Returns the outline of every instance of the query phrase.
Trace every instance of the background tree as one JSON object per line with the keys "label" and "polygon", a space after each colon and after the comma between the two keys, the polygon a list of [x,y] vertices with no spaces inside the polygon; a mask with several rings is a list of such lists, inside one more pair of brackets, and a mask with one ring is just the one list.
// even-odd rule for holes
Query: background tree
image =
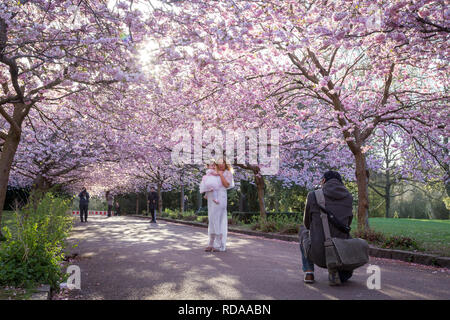
{"label": "background tree", "polygon": [[[32,109],[39,110],[42,105],[60,100],[76,100],[79,111],[92,106],[91,101],[95,100],[98,105],[108,102],[99,98],[99,94],[117,94],[126,87],[125,81],[135,80],[140,77],[132,57],[136,51],[132,41],[138,42],[146,28],[139,17],[139,12],[122,3],[110,9],[103,1],[67,1],[63,2],[43,1],[8,1],[0,3],[0,81],[2,92],[0,99],[0,114],[7,126],[0,129],[0,137],[2,149],[0,156],[0,224],[11,167],[22,136],[24,121]],[[120,37],[124,32],[133,37],[133,41]],[[54,113],[63,112],[65,104],[61,103],[61,107],[54,109]],[[52,118],[53,112],[45,116]]]}
{"label": "background tree", "polygon": [[[316,124],[309,133],[315,141],[330,142],[329,152],[353,158],[358,193],[358,228],[363,229],[368,227],[368,173],[372,160],[367,158],[366,153],[370,148],[375,131],[391,124],[403,135],[405,141],[438,130],[445,137],[445,129],[439,116],[444,112],[445,93],[443,89],[445,81],[440,64],[441,55],[429,51],[427,57],[428,63],[414,55],[408,57],[402,47],[409,39],[397,29],[391,36],[384,35],[384,28],[390,22],[383,20],[383,14],[379,23],[371,23],[370,1],[356,5],[348,1],[316,2],[277,1],[268,3],[257,3],[249,1],[200,2],[176,2],[177,10],[161,8],[154,13],[165,23],[160,42],[161,54],[172,71],[179,75],[185,74],[198,86],[199,79],[210,79],[207,84],[201,83],[200,99],[189,99],[207,104],[207,97],[214,96],[214,101],[220,106],[230,106],[233,99],[247,119],[255,114],[255,105],[262,106],[262,110],[268,114],[267,119],[277,119],[273,112],[281,99],[289,116],[284,119],[285,123],[302,130],[300,123],[307,119]],[[259,87],[254,85],[255,79],[265,84],[265,91],[247,89]],[[300,101],[308,109],[302,113],[292,108]],[[384,2],[378,7],[383,10],[394,10],[397,3],[392,6]],[[274,99],[267,99],[266,91],[272,91]],[[227,92],[231,87],[233,92],[232,99]],[[219,113],[226,118],[227,111]],[[241,95],[239,89],[248,91]],[[437,84],[431,85],[430,79]]]}

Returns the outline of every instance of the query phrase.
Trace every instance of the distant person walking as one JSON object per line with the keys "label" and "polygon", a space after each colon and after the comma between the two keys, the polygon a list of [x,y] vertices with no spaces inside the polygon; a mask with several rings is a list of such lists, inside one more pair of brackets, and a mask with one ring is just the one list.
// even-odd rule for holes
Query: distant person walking
{"label": "distant person walking", "polygon": [[[90,198],[89,194],[86,189],[86,187],[83,187],[83,188],[79,195],[80,201],[79,207],[80,209],[80,216],[81,222],[87,222],[88,213],[89,199]],[[84,216],[84,220],[83,218]]]}
{"label": "distant person walking", "polygon": [[110,192],[111,191],[106,191],[106,199],[108,207],[108,210],[107,217],[111,217],[112,213],[113,205],[114,201],[114,197],[113,196]]}
{"label": "distant person walking", "polygon": [[189,208],[189,200],[187,195],[185,195],[184,198],[184,210],[186,210],[186,212]]}
{"label": "distant person walking", "polygon": [[[314,264],[322,268],[327,268],[324,243],[325,238],[319,205],[314,191],[308,193],[305,208],[303,224],[305,228],[300,229],[300,248],[302,260],[302,267],[305,274],[304,283],[314,283]],[[343,183],[340,174],[334,171],[326,171],[321,180],[323,194],[325,199],[325,208],[331,212],[341,225],[350,226],[353,218],[352,207],[353,200],[352,196]],[[352,275],[353,271],[337,270],[328,270],[329,274],[329,285],[337,285],[348,280]],[[349,239],[350,235],[338,229],[336,225],[329,223],[331,237]]]}
{"label": "distant person walking", "polygon": [[118,201],[116,201],[115,204],[116,215],[120,216],[121,212],[120,211],[120,205]]}
{"label": "distant person walking", "polygon": [[151,188],[149,192],[147,202],[148,200],[149,210],[151,214],[152,218],[153,219],[149,222],[152,223],[156,223],[156,210],[158,206],[158,194],[155,190],[154,188]]}

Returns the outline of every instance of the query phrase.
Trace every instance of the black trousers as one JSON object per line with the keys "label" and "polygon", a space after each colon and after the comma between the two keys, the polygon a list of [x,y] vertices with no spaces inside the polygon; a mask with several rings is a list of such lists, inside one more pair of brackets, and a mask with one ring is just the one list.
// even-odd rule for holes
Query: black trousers
{"label": "black trousers", "polygon": [[155,223],[156,219],[155,221],[155,216],[156,206],[149,206],[149,210],[151,214],[152,218],[152,222],[153,220]]}
{"label": "black trousers", "polygon": [[88,213],[88,204],[80,204],[80,216],[81,222],[83,222],[83,218],[84,216],[84,221],[87,221]]}
{"label": "black trousers", "polygon": [[112,205],[108,205],[108,211],[107,216],[110,217],[111,217],[111,214],[113,206]]}

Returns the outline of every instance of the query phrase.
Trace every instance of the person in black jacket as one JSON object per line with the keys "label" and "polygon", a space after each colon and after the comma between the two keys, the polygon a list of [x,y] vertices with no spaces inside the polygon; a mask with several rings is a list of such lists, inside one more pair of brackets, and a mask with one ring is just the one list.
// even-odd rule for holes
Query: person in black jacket
{"label": "person in black jacket", "polygon": [[152,219],[150,223],[156,223],[156,217],[155,219],[156,214],[155,212],[158,206],[158,196],[157,192],[155,192],[154,188],[151,188],[149,193],[148,194],[148,198],[149,210],[152,216]]}
{"label": "person in black jacket", "polygon": [[[90,197],[85,187],[83,187],[83,188],[79,195],[80,201],[79,208],[80,206],[80,216],[81,222],[86,222],[87,222],[88,213],[89,197]],[[84,221],[83,221],[83,217],[84,217]]]}
{"label": "person in black jacket", "polygon": [[121,215],[120,209],[120,205],[118,201],[116,201],[115,204],[116,215],[119,216]]}
{"label": "person in black jacket", "polygon": [[107,192],[106,190],[106,195],[105,195],[108,207],[107,216],[107,217],[111,217],[112,215],[113,206],[114,202],[114,198],[112,194],[111,194],[109,190]]}
{"label": "person in black jacket", "polygon": [[[314,191],[308,193],[305,208],[303,225],[305,226],[300,232],[300,248],[302,259],[303,270],[305,273],[304,283],[314,283],[314,264],[322,268],[327,268],[326,264],[324,243],[325,239],[322,222],[320,215],[320,209],[317,202]],[[353,216],[352,210],[353,201],[353,197],[344,185],[341,177],[339,173],[334,171],[328,171],[323,175],[321,183],[325,199],[325,208],[333,214],[341,225],[348,227],[351,225]],[[337,285],[348,280],[352,275],[352,271],[347,271],[329,270],[329,285]],[[331,237],[346,239],[350,237],[348,233],[344,232],[330,222],[329,224]],[[305,252],[304,243],[310,242],[309,251]]]}

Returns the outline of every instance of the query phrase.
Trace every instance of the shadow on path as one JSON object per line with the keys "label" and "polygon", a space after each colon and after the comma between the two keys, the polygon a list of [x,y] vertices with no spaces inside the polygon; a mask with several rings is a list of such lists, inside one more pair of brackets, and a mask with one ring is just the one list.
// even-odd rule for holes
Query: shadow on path
{"label": "shadow on path", "polygon": [[298,244],[238,234],[229,233],[227,252],[207,253],[203,251],[207,241],[207,229],[165,222],[150,224],[148,220],[121,216],[108,218],[99,217],[91,218],[87,224],[77,223],[69,240],[79,246],[71,251],[79,254],[72,263],[81,266],[81,291],[73,290],[69,296],[73,299],[191,299],[195,300],[208,299],[449,299],[450,273],[436,268],[411,266],[405,263],[373,258],[370,263],[381,267],[381,290],[369,290],[366,285],[367,278],[366,267],[358,269],[351,281],[339,287],[328,287],[326,270],[317,268],[315,285],[307,285],[303,283]]}

